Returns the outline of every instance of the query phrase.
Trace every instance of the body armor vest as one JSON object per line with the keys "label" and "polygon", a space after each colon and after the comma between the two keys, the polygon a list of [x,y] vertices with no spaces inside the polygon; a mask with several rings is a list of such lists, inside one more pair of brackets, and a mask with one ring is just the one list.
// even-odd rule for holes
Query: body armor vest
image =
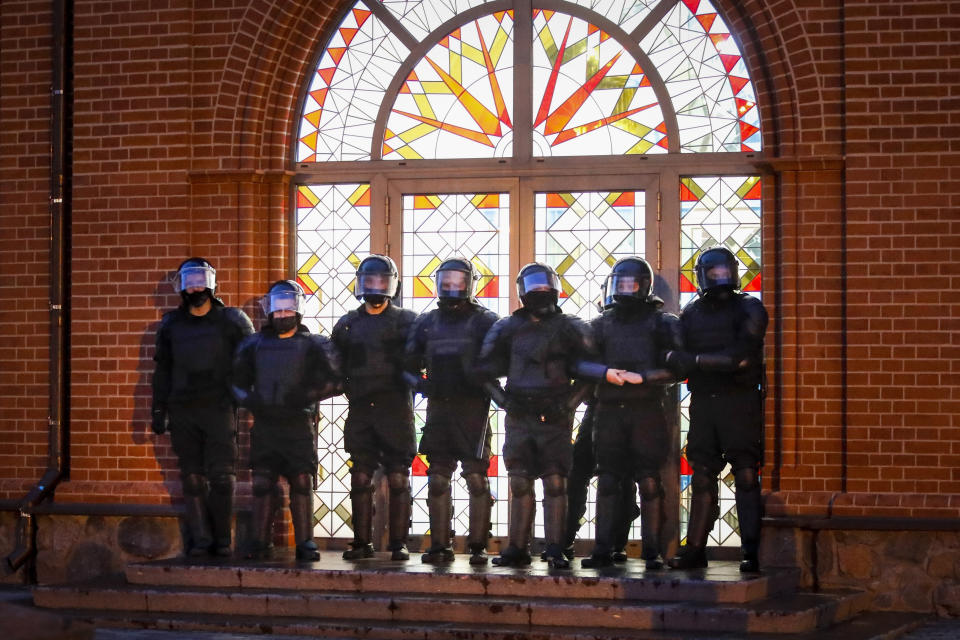
{"label": "body armor vest", "polygon": [[509,393],[541,395],[570,392],[570,365],[573,360],[582,357],[584,346],[575,342],[580,337],[570,317],[560,312],[535,322],[516,316],[512,317],[509,363],[507,375],[507,389]]}
{"label": "body armor vest", "polygon": [[[729,351],[744,343],[743,331],[752,306],[761,304],[746,294],[738,293],[726,301],[714,301],[698,298],[686,306],[681,317],[685,348],[688,352],[696,354]],[[696,371],[690,374],[688,384],[691,390],[720,390],[733,387],[754,387],[760,384],[763,374],[763,336],[753,336],[753,352],[743,353],[741,357],[748,357],[750,365],[746,370],[734,372],[720,372]]]}
{"label": "body armor vest", "polygon": [[425,327],[425,354],[427,377],[427,393],[429,397],[452,397],[468,395],[484,395],[482,391],[470,382],[467,373],[474,363],[479,347],[475,333],[476,322],[484,313],[482,309],[467,314],[445,313],[439,310],[431,311]]}
{"label": "body armor vest", "polygon": [[228,378],[231,367],[233,344],[230,339],[231,331],[224,313],[218,309],[213,309],[204,316],[192,316],[185,312],[173,317],[167,328],[172,357],[170,400],[213,399],[228,394]]}
{"label": "body armor vest", "polygon": [[355,311],[349,313],[339,331],[335,327],[335,333],[341,334],[337,342],[343,356],[343,370],[346,380],[345,388],[348,398],[353,399],[384,391],[399,391],[405,388],[401,380],[401,367],[407,332],[415,317],[412,311],[391,306],[379,315],[372,315]]}
{"label": "body armor vest", "polygon": [[[660,322],[662,313],[654,309],[650,309],[628,314],[609,309],[592,323],[603,363],[613,369],[622,369],[640,373],[659,367],[658,360],[663,349]],[[627,400],[633,398],[644,398],[662,392],[662,387],[646,384],[617,386],[609,384],[601,384],[598,389],[598,399],[610,401]]]}
{"label": "body armor vest", "polygon": [[266,406],[283,407],[293,391],[302,390],[307,384],[307,365],[310,342],[309,335],[299,333],[285,339],[260,334],[256,342],[252,347],[255,351],[256,367],[256,375],[254,384],[261,401]]}

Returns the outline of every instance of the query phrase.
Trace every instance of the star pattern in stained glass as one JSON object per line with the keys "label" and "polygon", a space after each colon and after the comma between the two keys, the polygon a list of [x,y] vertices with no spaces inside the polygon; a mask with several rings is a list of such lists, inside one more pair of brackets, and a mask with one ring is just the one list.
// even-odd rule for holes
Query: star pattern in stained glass
{"label": "star pattern in stained glass", "polygon": [[[356,268],[362,258],[370,252],[370,186],[366,184],[342,184],[338,185],[300,185],[296,193],[297,217],[297,279],[306,293],[303,322],[312,332],[328,335],[339,318],[358,304],[353,294]],[[316,535],[324,537],[351,537],[350,516],[348,454],[344,451],[343,432],[347,404],[343,395],[321,402],[318,430],[318,485],[315,502]]]}
{"label": "star pattern in stained glass", "polygon": [[752,84],[745,64],[734,40],[719,14],[708,0],[681,0],[641,42],[641,46],[654,63],[664,80],[677,114],[682,152],[756,151],[761,147],[759,116]]}
{"label": "star pattern in stained glass", "polygon": [[645,197],[643,191],[597,192],[535,193],[535,258],[555,267],[561,279],[561,306],[565,312],[589,319],[598,314],[597,304],[601,299],[601,286],[618,258],[644,254]]}
{"label": "star pattern in stained glass", "polygon": [[578,18],[556,12],[536,10],[534,14],[533,82],[534,106],[533,134],[534,154],[540,156],[666,153],[668,142],[663,115],[649,80],[638,63],[626,52],[621,44],[599,28]]}
{"label": "star pattern in stained glass", "polygon": [[334,33],[315,70],[303,105],[296,156],[298,162],[315,162],[370,159],[375,120],[387,87],[409,51],[391,31],[359,1],[346,15]]}
{"label": "star pattern in stained glass", "polygon": [[512,41],[513,15],[510,10],[485,16],[456,29],[445,37],[419,62],[403,84],[392,108],[383,142],[382,158],[387,159],[498,157],[509,155],[512,141],[513,50]]}

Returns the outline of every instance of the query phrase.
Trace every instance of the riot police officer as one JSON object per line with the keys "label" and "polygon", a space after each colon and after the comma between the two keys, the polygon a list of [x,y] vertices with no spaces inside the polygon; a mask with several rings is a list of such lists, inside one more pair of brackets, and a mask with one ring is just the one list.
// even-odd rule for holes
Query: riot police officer
{"label": "riot police officer", "polygon": [[668,456],[669,434],[663,405],[666,387],[676,381],[674,374],[665,367],[664,356],[668,351],[681,348],[679,322],[676,316],[662,311],[663,301],[653,294],[653,272],[646,260],[635,256],[618,260],[607,279],[605,290],[609,309],[590,323],[601,361],[609,367],[627,372],[620,376],[627,384],[620,385],[603,383],[598,384],[593,433],[598,477],[596,543],[590,558],[582,560],[583,567],[602,567],[612,563],[623,518],[624,480],[628,482],[630,503],[634,497],[633,481],[638,483],[641,499],[641,526],[644,558],[647,569],[662,569],[661,532],[664,520],[663,491],[659,470]]}
{"label": "riot police officer", "polygon": [[318,462],[316,424],[318,401],[339,393],[338,367],[329,339],[311,333],[301,322],[303,312],[304,294],[299,284],[291,280],[280,280],[270,287],[261,304],[268,321],[258,333],[245,339],[237,350],[234,366],[235,374],[234,393],[240,403],[254,414],[250,451],[253,496],[252,539],[247,558],[262,558],[270,555],[278,477],[284,475],[289,485],[289,505],[294,531],[296,560],[314,561],[319,559],[320,553],[313,539],[313,498],[314,480]]}
{"label": "riot police officer", "polygon": [[164,315],[157,332],[154,358],[156,366],[153,378],[152,429],[158,436],[169,430],[180,469],[187,527],[190,535],[188,554],[194,556],[210,553],[223,556],[230,555],[232,512],[237,453],[235,408],[230,392],[233,352],[242,339],[253,332],[252,322],[241,310],[225,306],[216,295],[216,271],[204,258],[190,258],[180,265],[173,283],[182,300],[181,305]]}
{"label": "riot police officer", "polygon": [[485,336],[480,358],[483,373],[493,379],[506,375],[506,416],[503,455],[512,494],[509,523],[509,545],[493,563],[502,566],[522,566],[530,563],[529,538],[534,515],[534,480],[541,478],[544,493],[543,502],[546,543],[545,558],[551,568],[569,568],[569,562],[562,553],[567,503],[566,480],[571,464],[571,435],[574,412],[584,396],[573,382],[574,377],[598,381],[608,374],[606,366],[587,361],[594,353],[589,327],[575,316],[564,314],[557,305],[560,288],[559,277],[551,266],[534,262],[522,268],[517,279],[518,294],[524,305],[509,317],[499,320]]}
{"label": "riot police officer", "polygon": [[672,569],[704,568],[707,564],[705,549],[708,536],[719,513],[718,475],[727,463],[731,465],[735,479],[735,493],[743,556],[739,570],[747,572],[757,571],[762,509],[759,473],[762,456],[762,426],[763,344],[769,316],[759,300],[741,292],[736,258],[728,248],[717,246],[704,251],[694,265],[699,295],[682,310],[680,318],[684,347],[667,353],[667,362],[675,365],[687,376],[691,397],[687,457],[693,469],[691,507],[686,544],[670,562]]}
{"label": "riot police officer", "polygon": [[413,326],[406,347],[407,365],[417,389],[428,398],[426,419],[420,444],[420,453],[425,454],[429,463],[427,501],[430,521],[431,547],[422,557],[424,563],[452,562],[454,556],[450,541],[452,511],[451,478],[459,461],[463,466],[462,474],[469,491],[469,533],[467,541],[471,565],[487,564],[485,549],[489,533],[492,501],[487,471],[489,465],[491,436],[488,426],[490,395],[482,386],[484,381],[475,375],[475,363],[485,334],[498,319],[497,315],[481,306],[473,296],[474,283],[479,277],[470,261],[462,258],[452,258],[441,263],[436,272],[437,309],[421,314]]}
{"label": "riot police officer", "polygon": [[383,467],[389,486],[389,548],[392,560],[405,560],[410,557],[406,547],[412,508],[409,472],[416,450],[413,414],[413,395],[403,377],[403,360],[407,334],[416,317],[413,311],[402,309],[394,303],[399,297],[399,275],[393,260],[387,256],[373,254],[361,261],[356,273],[355,296],[364,303],[339,319],[332,333],[332,339],[340,356],[348,405],[348,415],[344,426],[345,448],[351,459],[351,498],[354,539],[343,555],[344,559],[353,560],[372,557],[373,475],[378,468]]}

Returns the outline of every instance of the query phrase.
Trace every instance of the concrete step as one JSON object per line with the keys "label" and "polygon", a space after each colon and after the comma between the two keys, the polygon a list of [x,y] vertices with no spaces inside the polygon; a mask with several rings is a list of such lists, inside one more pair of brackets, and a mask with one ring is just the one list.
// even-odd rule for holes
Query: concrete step
{"label": "concrete step", "polygon": [[256,616],[262,619],[332,620],[357,621],[366,624],[435,624],[508,626],[526,629],[562,627],[602,629],[710,632],[791,633],[807,633],[852,618],[869,602],[863,592],[800,593],[763,598],[744,604],[714,604],[692,601],[657,602],[640,600],[544,597],[537,588],[529,588],[523,597],[409,592],[397,581],[394,590],[386,592],[305,591],[246,588],[162,586],[126,584],[121,577],[78,585],[39,586],[34,589],[35,605],[53,609],[75,609],[199,615],[215,612],[219,616]]}
{"label": "concrete step", "polygon": [[583,598],[674,602],[678,600],[709,603],[744,603],[795,591],[799,573],[792,570],[773,570],[753,575],[742,575],[736,562],[713,562],[706,570],[645,572],[642,561],[632,559],[623,565],[596,570],[581,569],[577,558],[571,571],[548,570],[542,561],[522,569],[470,566],[464,556],[458,556],[454,563],[441,567],[422,564],[418,560],[391,562],[385,554],[359,562],[344,562],[338,554],[326,553],[318,563],[297,563],[289,553],[267,563],[231,560],[188,562],[181,559],[128,565],[125,578],[132,584],[161,586],[206,587],[225,589],[262,589],[361,593],[401,591],[408,594],[465,595],[524,598],[531,595],[553,598]]}
{"label": "concrete step", "polygon": [[[151,640],[159,640],[168,633],[174,637],[205,638],[209,640],[254,640],[265,636],[289,638],[298,637],[324,638],[328,640],[508,640],[674,640],[743,640],[744,632],[705,632],[616,629],[603,630],[584,625],[576,627],[520,627],[504,625],[461,625],[446,623],[389,623],[330,620],[294,620],[278,618],[265,619],[257,616],[221,616],[198,614],[171,615],[162,613],[122,613],[98,611],[63,610],[62,614],[76,618],[79,622],[97,626],[97,637],[137,638],[141,632],[148,633]],[[879,612],[866,614],[831,627],[789,636],[790,640],[892,640],[930,620],[930,616],[906,613]],[[783,634],[750,633],[749,640],[781,640]],[[102,629],[115,629],[115,633],[105,633]],[[137,635],[129,636],[122,631],[129,630]]]}

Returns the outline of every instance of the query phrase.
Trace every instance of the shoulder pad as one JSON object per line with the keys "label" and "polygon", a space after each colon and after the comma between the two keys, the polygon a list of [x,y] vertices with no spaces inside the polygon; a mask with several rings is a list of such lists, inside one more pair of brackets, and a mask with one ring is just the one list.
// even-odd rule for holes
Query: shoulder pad
{"label": "shoulder pad", "polygon": [[252,327],[252,322],[245,312],[238,308],[234,307],[224,307],[223,311],[226,317],[232,322],[241,326],[245,326],[248,325]]}

